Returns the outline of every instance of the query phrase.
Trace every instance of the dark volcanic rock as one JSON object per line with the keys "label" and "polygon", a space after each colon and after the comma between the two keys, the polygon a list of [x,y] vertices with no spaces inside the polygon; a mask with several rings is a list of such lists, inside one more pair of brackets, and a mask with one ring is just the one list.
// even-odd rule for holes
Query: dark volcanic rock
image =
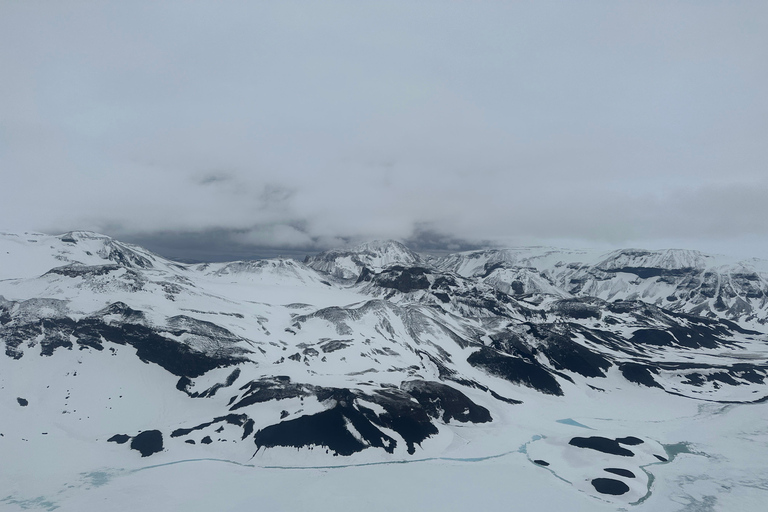
{"label": "dark volcanic rock", "polygon": [[640,343],[649,345],[664,346],[673,346],[676,340],[669,331],[665,330],[651,329],[637,329],[629,340],[634,343]]}
{"label": "dark volcanic rock", "polygon": [[619,368],[625,378],[631,382],[649,387],[663,388],[659,383],[654,380],[653,375],[655,371],[646,366],[636,363],[624,363],[619,366]]}
{"label": "dark volcanic rock", "polygon": [[552,309],[560,315],[566,318],[581,319],[593,318],[598,320],[601,316],[601,310],[597,305],[590,303],[592,301],[588,299],[577,298],[558,301],[552,305]]}
{"label": "dark volcanic rock", "polygon": [[57,348],[62,348],[71,349],[73,345],[69,338],[75,324],[75,321],[68,318],[59,318],[57,319],[43,319],[41,322],[45,337],[40,343],[41,351],[41,355],[46,356],[51,356]]}
{"label": "dark volcanic rock", "polygon": [[[537,339],[543,341],[546,347],[546,355],[557,370],[568,370],[579,374],[585,377],[605,377],[605,373],[613,364],[602,355],[577,343],[569,336],[570,330],[563,334],[557,331],[554,326],[526,324],[531,335]],[[581,332],[588,339],[594,340],[595,336],[579,331],[574,332]]]}
{"label": "dark volcanic rock", "polygon": [[[105,324],[100,317],[89,317],[78,322],[74,332],[76,337],[88,340],[103,339],[110,342],[123,345],[127,344],[136,348],[138,357],[143,361],[157,364],[174,375],[194,378],[214,368],[236,364],[243,360],[238,354],[222,349],[216,355],[196,351],[172,338],[164,336],[162,332],[138,323]],[[222,334],[217,330],[224,330],[218,327],[205,335],[210,337],[213,345],[218,345],[217,341]],[[180,328],[172,333],[177,336],[191,330]],[[194,335],[199,335],[192,329]],[[174,323],[180,323],[177,319]]]}
{"label": "dark volcanic rock", "polygon": [[[280,446],[303,447],[317,446],[326,448],[337,455],[349,455],[369,447],[381,448],[392,454],[398,442],[384,433],[382,429],[396,432],[407,443],[407,451],[411,454],[415,453],[416,446],[439,431],[432,420],[482,423],[492,420],[489,411],[473,402],[457,389],[442,383],[425,381],[408,381],[403,383],[400,389],[379,389],[369,395],[356,390],[293,385],[286,377],[281,383],[272,382],[266,392],[257,385],[252,388],[264,398],[270,395],[275,398],[308,394],[315,394],[318,400],[330,405],[329,409],[316,414],[302,416],[266,427],[254,434],[254,440],[259,449]],[[375,404],[383,408],[384,412],[378,413],[365,403]],[[280,415],[283,420],[288,415]]]}
{"label": "dark volcanic rock", "polygon": [[633,452],[621,446],[616,440],[598,436],[593,436],[588,438],[579,437],[575,437],[570,440],[569,444],[577,447],[591,449],[605,453],[622,456],[630,457],[635,456]]}
{"label": "dark volcanic rock", "polygon": [[54,268],[45,273],[45,275],[60,275],[73,278],[84,277],[91,277],[102,276],[121,269],[120,265],[112,264],[108,264],[88,266],[77,264],[72,264]]}
{"label": "dark volcanic rock", "polygon": [[106,441],[109,442],[113,442],[119,444],[124,444],[130,440],[131,438],[132,437],[125,434],[115,434]]}
{"label": "dark volcanic rock", "polygon": [[616,441],[621,444],[633,446],[642,444],[645,442],[644,441],[636,437],[632,436],[626,436],[628,437],[617,438]]}
{"label": "dark volcanic rock", "polygon": [[609,478],[597,478],[592,480],[592,484],[597,491],[602,494],[613,495],[620,495],[624,494],[630,490],[628,485],[621,481]]}
{"label": "dark volcanic rock", "polygon": [[[373,425],[358,411],[349,406],[338,404],[336,407],[313,415],[304,416],[267,427],[256,432],[254,438],[257,448],[283,446],[301,447],[314,446],[323,446],[334,452],[335,455],[351,455],[364,449],[369,446],[380,447],[391,453],[396,445],[396,441],[382,432]],[[362,437],[364,442],[357,439],[346,426],[348,421]]]}
{"label": "dark volcanic rock", "polygon": [[473,402],[461,392],[450,386],[436,382],[424,381],[409,381],[402,384],[401,388],[414,397],[422,406],[429,415],[436,418],[440,416],[445,423],[453,419],[463,422],[481,423],[490,422],[492,419],[489,411]]}
{"label": "dark volcanic rock", "polygon": [[163,440],[162,433],[157,430],[149,430],[137,434],[133,439],[130,446],[131,448],[140,452],[142,457],[146,457],[163,450]]}
{"label": "dark volcanic rock", "polygon": [[[172,438],[189,435],[189,433],[206,428],[214,424],[224,422],[234,425],[243,427],[243,432],[242,439],[244,439],[252,433],[254,421],[244,414],[228,414],[230,415],[214,418],[211,422],[206,422],[190,428],[180,428],[173,431],[170,436]],[[223,426],[216,430],[218,432],[223,431]]]}
{"label": "dark volcanic rock", "polygon": [[563,395],[563,391],[555,378],[535,360],[529,361],[522,358],[509,356],[488,347],[484,347],[470,355],[467,361],[473,366],[483,368],[491,374],[501,377],[511,382],[521,384],[538,390],[546,394]]}
{"label": "dark volcanic rock", "polygon": [[450,301],[450,297],[448,294],[440,292],[433,292],[433,295],[443,303],[449,303]]}
{"label": "dark volcanic rock", "polygon": [[220,389],[232,386],[239,377],[241,372],[240,368],[235,368],[225,380],[225,382],[213,384],[210,388],[200,392],[196,392],[188,393],[187,389],[191,382],[187,377],[181,377],[177,385],[177,389],[187,392],[188,395],[193,398],[209,398],[215,396],[219,389]]}
{"label": "dark volcanic rock", "polygon": [[394,430],[406,441],[408,453],[415,454],[415,446],[431,436],[438,433],[438,430],[432,422],[429,416],[420,404],[413,402],[410,395],[400,390],[377,390],[375,394],[364,397],[385,408],[387,412],[377,416],[372,411],[361,406],[361,410],[368,418],[384,427]]}
{"label": "dark volcanic rock", "polygon": [[719,329],[713,329],[712,326],[704,325],[694,325],[690,327],[683,327],[671,326],[663,330],[655,329],[639,329],[634,332],[630,341],[634,343],[649,345],[674,347],[672,346],[680,346],[690,348],[716,348],[723,345],[730,345],[717,335],[723,335],[728,333]]}
{"label": "dark volcanic rock", "polygon": [[375,277],[374,281],[380,286],[384,288],[391,288],[401,292],[406,293],[418,290],[424,290],[430,288],[430,283],[427,277],[431,271],[421,267],[411,267],[393,266],[384,270]]}
{"label": "dark volcanic rock", "polygon": [[[102,351],[104,341],[122,345],[130,345],[136,348],[138,357],[144,362],[157,364],[177,376],[196,377],[214,368],[236,364],[244,360],[243,349],[233,348],[240,339],[227,330],[210,323],[182,316],[168,318],[168,327],[152,327],[145,324],[143,314],[130,308],[123,303],[117,302],[90,316],[77,321],[63,316],[28,320],[17,324],[10,322],[3,326],[0,336],[5,342],[7,355],[14,358],[21,358],[20,346],[38,338],[42,356],[51,356],[57,348],[73,349],[70,339],[74,337],[81,348],[92,348]],[[201,345],[213,348],[207,352],[197,351],[173,338],[186,334],[204,341]],[[104,321],[106,316],[114,317],[108,322]],[[115,320],[114,315],[120,315],[121,319]]]}
{"label": "dark volcanic rock", "polygon": [[240,400],[230,407],[230,410],[234,410],[254,404],[269,401],[308,396],[312,393],[314,387],[291,383],[290,378],[286,376],[276,376],[271,378],[265,378],[250,382],[240,387],[240,390],[245,390]]}
{"label": "dark volcanic rock", "polygon": [[323,353],[329,353],[346,348],[352,344],[352,340],[331,340],[322,344],[320,347]]}

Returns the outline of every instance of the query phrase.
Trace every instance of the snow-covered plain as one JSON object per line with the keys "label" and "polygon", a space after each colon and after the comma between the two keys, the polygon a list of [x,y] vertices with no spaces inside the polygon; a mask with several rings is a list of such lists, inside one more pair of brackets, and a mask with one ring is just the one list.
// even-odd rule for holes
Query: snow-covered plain
{"label": "snow-covered plain", "polygon": [[[653,396],[653,407],[627,407],[627,397],[617,396],[578,405],[564,398],[561,404],[532,404],[519,407],[515,422],[488,435],[477,450],[481,457],[444,457],[358,465],[341,460],[328,460],[326,465],[314,468],[303,466],[301,453],[287,454],[288,468],[276,468],[255,459],[241,462],[213,458],[181,459],[167,457],[154,461],[141,458],[137,452],[93,446],[94,442],[70,432],[25,432],[28,440],[18,452],[4,451],[2,510],[43,510],[118,511],[127,510],[194,511],[255,509],[281,511],[310,510],[436,510],[461,511],[477,507],[486,510],[579,510],[697,511],[720,510],[762,511],[768,487],[768,409],[763,405],[731,405],[691,403],[669,397]],[[639,499],[633,503],[597,497],[579,490],[603,469],[592,464],[573,468],[569,474],[560,474],[531,462],[541,452],[536,445],[575,435],[624,435],[635,434],[664,444],[671,462],[652,461],[634,474],[644,477]],[[552,466],[577,465],[566,452],[553,452],[549,460]],[[570,424],[569,419],[595,430]],[[465,446],[462,456],[473,452]]]}
{"label": "snow-covered plain", "polygon": [[[624,510],[655,511],[764,510],[768,489],[768,390],[764,383],[768,352],[763,271],[689,252],[597,254],[536,249],[459,254],[436,260],[414,254],[398,243],[372,243],[350,251],[332,251],[303,264],[290,260],[183,266],[103,236],[79,232],[54,237],[36,234],[0,236],[0,316],[7,356],[0,356],[0,510],[388,510]],[[331,440],[301,445],[254,443],[252,436],[341,409],[342,432],[363,448],[342,456]],[[395,391],[415,408],[422,380],[461,395],[432,395],[437,411],[425,406],[433,432],[407,450],[408,432],[387,421],[392,403],[376,398]],[[125,343],[119,333],[139,330],[152,340],[177,344],[202,361],[202,366],[182,367],[149,350],[142,339]],[[146,456],[113,438],[162,431],[162,450]],[[361,427],[359,411],[396,444],[390,452],[376,447]],[[629,489],[619,494],[596,492],[596,481],[606,480]],[[635,303],[602,301],[634,297],[663,307],[673,302],[681,313]],[[254,400],[266,380],[281,394],[270,400]],[[521,379],[503,368],[512,359],[531,375]],[[590,439],[614,448],[616,454],[576,445]],[[446,416],[453,398],[463,405]],[[674,333],[669,339],[657,337],[667,329]],[[352,398],[332,394],[351,389]],[[701,317],[684,316],[697,307]],[[705,283],[717,282],[713,296]],[[729,307],[715,308],[719,296]]]}

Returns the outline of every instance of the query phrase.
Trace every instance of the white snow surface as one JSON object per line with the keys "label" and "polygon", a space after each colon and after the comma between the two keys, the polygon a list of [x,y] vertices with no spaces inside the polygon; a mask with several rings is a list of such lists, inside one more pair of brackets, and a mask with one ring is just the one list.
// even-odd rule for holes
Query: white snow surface
{"label": "white snow surface", "polygon": [[[192,399],[177,389],[178,378],[156,364],[142,362],[133,346],[110,344],[108,348],[57,349],[52,357],[40,356],[36,340],[29,340],[22,358],[0,357],[0,510],[122,511],[347,510],[533,510],[763,511],[768,483],[768,403],[716,403],[768,396],[763,383],[686,389],[679,371],[662,372],[658,377],[664,389],[646,388],[625,380],[614,367],[605,378],[584,378],[564,369],[564,396],[552,396],[490,375],[466,362],[473,349],[455,339],[490,341],[484,333],[495,323],[454,302],[443,304],[425,291],[382,295],[367,283],[353,284],[364,266],[377,272],[395,265],[427,265],[456,279],[463,291],[472,287],[460,279],[482,277],[480,285],[509,294],[522,285],[530,306],[543,309],[559,300],[586,295],[606,300],[629,299],[667,306],[680,284],[620,272],[601,282],[594,271],[630,268],[711,270],[721,277],[753,273],[752,283],[768,282],[764,260],[735,262],[690,251],[619,251],[609,254],[541,248],[477,251],[449,256],[431,263],[396,242],[371,243],[301,263],[285,259],[198,265],[178,264],[138,247],[85,231],[55,236],[36,233],[0,234],[0,301],[13,302],[14,313],[32,318],[86,318],[117,302],[144,313],[147,325],[168,330],[178,341],[201,353],[235,349],[245,356],[233,385],[225,389],[241,394],[243,385],[254,379],[281,375],[303,384],[365,390],[372,386],[399,386],[405,379],[441,380],[435,361],[447,356],[463,377],[490,385],[500,395],[523,402],[515,406],[494,399],[484,390],[461,387],[467,397],[491,411],[493,422],[480,424],[446,422],[410,456],[401,442],[393,454],[371,448],[348,457],[334,456],[320,448],[275,448],[257,451],[252,442],[240,440],[241,428],[218,423],[194,432],[195,446],[164,434],[164,450],[147,459],[126,446],[105,441],[115,434],[134,434],[164,426],[164,433],[201,424],[221,415],[231,394],[220,391],[210,398]],[[768,360],[768,336],[761,334],[741,337],[731,349],[653,349],[645,355],[659,360],[708,362]],[[250,414],[256,431],[280,421],[327,410],[314,396],[249,405],[233,412]],[[632,461],[567,444],[573,436],[636,437],[643,439]],[[171,329],[186,318],[211,323],[232,333],[232,346],[209,346],[210,339],[190,329],[174,335]],[[227,380],[232,367],[214,369],[192,380],[188,391],[203,391]],[[596,493],[591,480],[607,476],[627,483],[631,492],[615,497]],[[744,326],[764,326],[766,299],[743,297],[756,313],[739,319]],[[604,472],[605,467],[625,468],[636,474],[632,480]],[[563,285],[575,276],[584,281],[579,293]],[[614,317],[633,328],[628,315]],[[214,441],[207,446],[199,442],[207,435]]]}

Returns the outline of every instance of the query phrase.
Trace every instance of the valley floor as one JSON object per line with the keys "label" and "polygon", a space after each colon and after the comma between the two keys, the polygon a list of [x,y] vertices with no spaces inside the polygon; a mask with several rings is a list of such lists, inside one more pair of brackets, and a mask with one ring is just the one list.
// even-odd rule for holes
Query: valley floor
{"label": "valley floor", "polygon": [[[122,467],[99,466],[103,444],[89,446],[81,441],[46,446],[45,439],[29,438],[27,451],[3,459],[0,510],[145,511],[320,511],[365,510],[369,512],[395,510],[444,511],[489,510],[565,510],[574,511],[629,510],[662,512],[725,511],[764,511],[768,485],[768,404],[728,405],[677,398],[659,393],[650,413],[625,405],[633,400],[633,388],[623,393],[607,394],[603,400],[541,407],[534,405],[512,408],[519,418],[468,443],[448,450],[456,457],[380,463],[280,449],[272,455],[259,453],[246,464],[211,459],[185,460],[139,458],[136,451],[115,449],[104,460],[114,460],[117,453]],[[580,457],[582,452],[566,445],[558,457],[558,439],[597,435],[633,435],[661,442],[670,461],[646,464],[637,475],[649,483],[642,498],[632,503],[618,499],[602,498],[581,490],[604,462],[597,459],[591,468]],[[534,453],[555,454],[548,468],[533,463]],[[271,467],[271,460],[288,460],[294,466],[310,461],[314,467]]]}

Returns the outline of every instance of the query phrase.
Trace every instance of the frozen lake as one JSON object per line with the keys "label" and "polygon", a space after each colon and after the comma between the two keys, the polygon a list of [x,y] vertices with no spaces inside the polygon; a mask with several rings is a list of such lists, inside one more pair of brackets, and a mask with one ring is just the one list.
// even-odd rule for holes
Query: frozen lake
{"label": "frozen lake", "polygon": [[[507,425],[477,442],[477,452],[487,452],[477,457],[463,456],[475,449],[463,448],[457,457],[444,457],[398,462],[355,462],[353,458],[326,457],[326,463],[301,468],[307,450],[275,453],[291,464],[278,468],[258,456],[247,462],[198,459],[181,461],[141,459],[135,451],[120,451],[124,464],[120,467],[99,466],[99,455],[92,452],[74,460],[74,445],[46,453],[44,444],[30,439],[27,456],[4,458],[0,510],[66,510],[89,511],[132,510],[160,511],[261,510],[269,511],[408,510],[430,511],[507,510],[523,507],[545,510],[593,511],[598,510],[677,511],[762,511],[768,491],[768,405],[726,405],[670,398],[661,401],[644,420],[626,410],[626,417],[602,418],[595,403],[580,416],[555,419],[522,406],[518,426]],[[599,495],[589,483],[605,467],[616,466],[617,456],[567,444],[575,436],[639,436],[645,443],[627,447],[640,454],[639,447],[655,452],[661,447],[669,461],[645,459],[624,463],[638,481],[627,496]],[[548,467],[532,462],[539,457],[547,457]],[[608,398],[604,409],[618,411]],[[508,448],[487,454],[492,446]]]}

